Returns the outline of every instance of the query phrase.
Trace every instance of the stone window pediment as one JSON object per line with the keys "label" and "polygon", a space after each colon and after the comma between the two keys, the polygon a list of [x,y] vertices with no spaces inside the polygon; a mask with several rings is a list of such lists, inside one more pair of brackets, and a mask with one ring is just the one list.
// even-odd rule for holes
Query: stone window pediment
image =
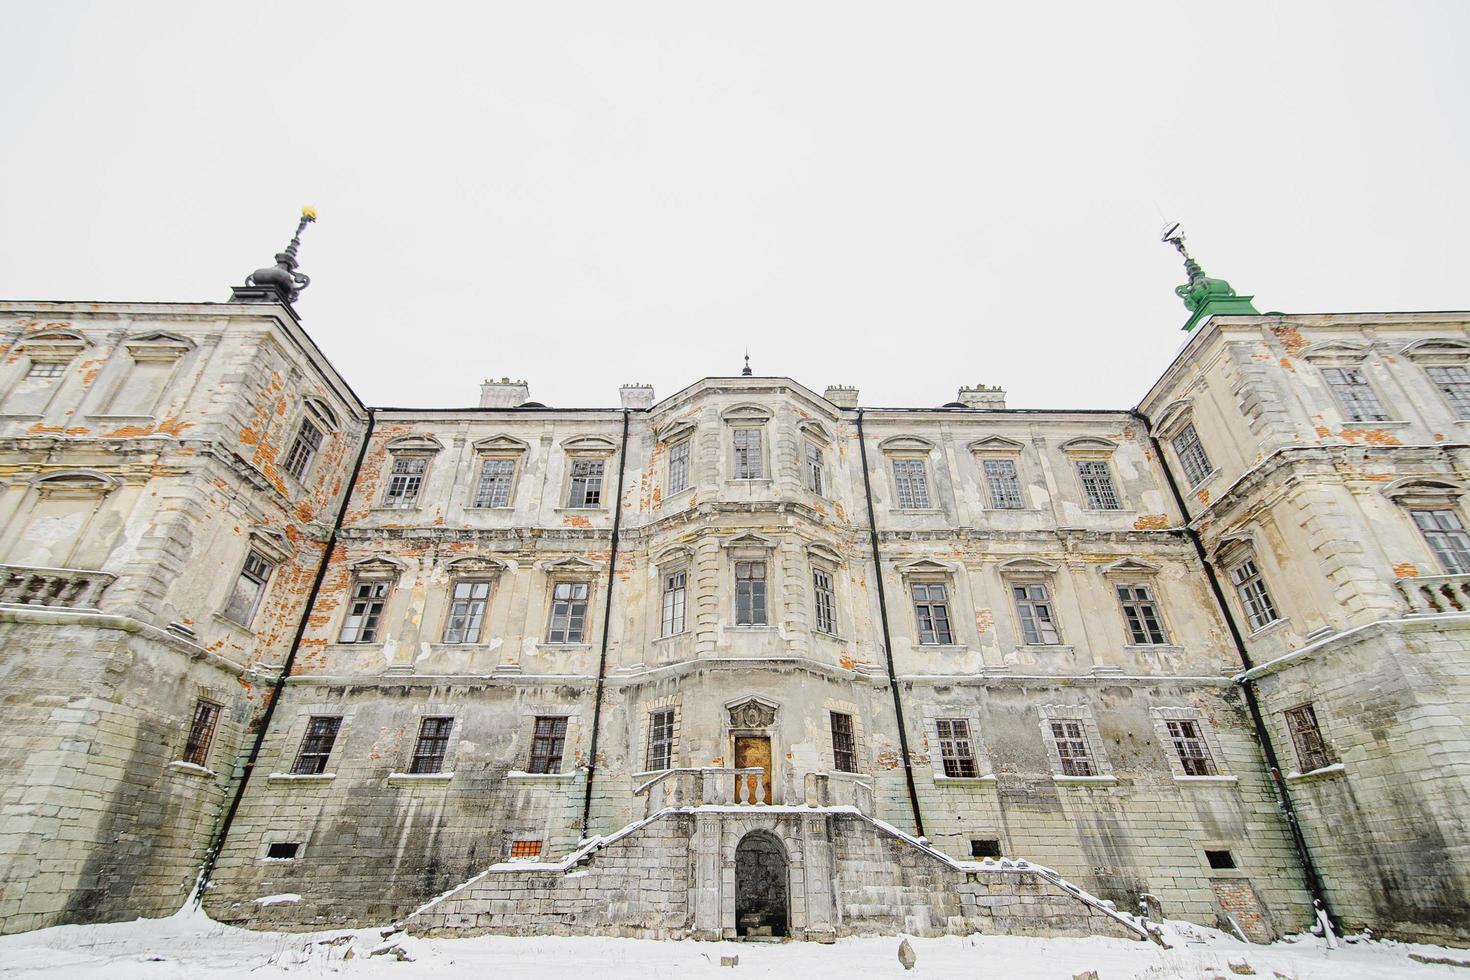
{"label": "stone window pediment", "polygon": [[497,434],[476,441],[472,444],[472,448],[478,455],[504,457],[525,454],[529,449],[529,444],[522,440],[506,434]]}
{"label": "stone window pediment", "polygon": [[1460,481],[1437,477],[1409,477],[1395,481],[1384,488],[1382,494],[1400,505],[1430,505],[1453,506],[1470,488]]}
{"label": "stone window pediment", "polygon": [[100,496],[107,494],[120,485],[120,481],[115,477],[97,470],[85,469],[73,469],[54,472],[35,477],[32,481],[32,485],[41,496],[58,497],[77,497]]}
{"label": "stone window pediment", "polygon": [[809,440],[821,446],[830,446],[833,441],[832,433],[820,422],[813,419],[807,419],[798,423],[798,430]]}
{"label": "stone window pediment", "polygon": [[906,456],[926,456],[936,448],[936,444],[929,440],[921,437],[909,435],[898,435],[884,439],[878,445],[879,450],[889,456],[901,455]]}
{"label": "stone window pediment", "polygon": [[1399,352],[1417,363],[1428,365],[1463,365],[1470,360],[1470,341],[1453,338],[1427,338],[1410,343]]}
{"label": "stone window pediment", "polygon": [[1027,577],[1037,578],[1054,576],[1060,567],[1057,563],[1035,558],[1014,558],[1001,563],[997,568],[1001,575],[1008,578]]}
{"label": "stone window pediment", "polygon": [[1223,535],[1216,543],[1211,553],[1211,562],[1218,564],[1230,564],[1237,560],[1255,552],[1257,544],[1255,532],[1250,528]]}
{"label": "stone window pediment", "polygon": [[91,344],[83,334],[72,330],[43,330],[20,339],[16,348],[34,363],[67,363]]}
{"label": "stone window pediment", "polygon": [[339,423],[336,415],[326,403],[314,396],[305,396],[304,401],[307,414],[327,432],[335,432],[339,427]]}
{"label": "stone window pediment", "polygon": [[660,567],[683,565],[692,562],[694,554],[692,549],[686,546],[677,545],[665,549],[653,559],[653,565]]}
{"label": "stone window pediment", "polygon": [[1104,576],[1152,577],[1157,575],[1161,569],[1157,566],[1132,557],[1117,560],[1100,566],[1097,570]]}
{"label": "stone window pediment", "polygon": [[1081,459],[1106,459],[1111,457],[1118,448],[1118,444],[1109,439],[1095,436],[1083,436],[1066,441],[1058,447],[1061,451],[1071,457]]}
{"label": "stone window pediment", "polygon": [[402,564],[396,560],[383,556],[375,556],[357,561],[351,565],[352,573],[358,580],[369,579],[383,580],[396,578],[403,569]]}
{"label": "stone window pediment", "polygon": [[177,360],[195,348],[196,344],[187,337],[163,331],[152,331],[127,338],[123,341],[123,345],[134,360]]}
{"label": "stone window pediment", "polygon": [[897,569],[901,575],[907,578],[922,577],[938,578],[951,576],[953,572],[952,566],[929,559],[918,559],[904,562],[897,565]]}
{"label": "stone window pediment", "polygon": [[670,422],[655,431],[655,437],[658,442],[669,444],[681,441],[689,437],[696,429],[696,422],[690,418],[682,418]]}
{"label": "stone window pediment", "polygon": [[808,545],[806,549],[809,558],[823,562],[833,566],[837,566],[843,564],[843,559],[839,552],[827,545],[815,542]]}
{"label": "stone window pediment", "polygon": [[728,539],[724,542],[724,547],[734,555],[747,554],[752,554],[756,557],[763,557],[778,546],[774,540],[753,532],[747,532]]}
{"label": "stone window pediment", "polygon": [[431,435],[416,435],[399,436],[386,444],[387,451],[394,455],[433,455],[443,450],[444,446],[439,440]]}
{"label": "stone window pediment", "polygon": [[759,697],[754,696],[726,703],[730,727],[734,729],[768,729],[774,726],[778,707],[775,703]]}
{"label": "stone window pediment", "polygon": [[451,576],[457,578],[487,578],[499,576],[505,569],[505,565],[501,562],[493,559],[470,556],[456,559],[447,563],[445,567]]}
{"label": "stone window pediment", "polygon": [[765,407],[753,404],[740,404],[727,409],[721,414],[721,418],[726,424],[735,425],[763,425],[771,420],[773,413]]}
{"label": "stone window pediment", "polygon": [[595,563],[582,558],[574,557],[569,557],[547,564],[543,567],[546,574],[554,578],[570,578],[585,579],[599,571],[599,566]]}
{"label": "stone window pediment", "polygon": [[1012,458],[1023,453],[1026,447],[1023,443],[1006,437],[998,436],[989,436],[969,443],[967,448],[975,455],[985,457],[1001,457]]}
{"label": "stone window pediment", "polygon": [[563,450],[567,455],[602,457],[610,456],[617,452],[618,446],[617,442],[608,437],[596,435],[581,435],[567,438],[560,443]]}
{"label": "stone window pediment", "polygon": [[274,564],[281,564],[289,560],[295,553],[295,548],[283,534],[268,528],[257,528],[251,530],[249,534],[251,548]]}
{"label": "stone window pediment", "polygon": [[1175,435],[1193,416],[1193,410],[1192,399],[1184,398],[1169,403],[1158,415],[1155,420],[1151,435],[1156,438],[1165,439]]}
{"label": "stone window pediment", "polygon": [[1358,364],[1365,360],[1371,352],[1371,347],[1340,341],[1323,341],[1309,346],[1302,351],[1300,357],[1312,363],[1327,366],[1349,366]]}

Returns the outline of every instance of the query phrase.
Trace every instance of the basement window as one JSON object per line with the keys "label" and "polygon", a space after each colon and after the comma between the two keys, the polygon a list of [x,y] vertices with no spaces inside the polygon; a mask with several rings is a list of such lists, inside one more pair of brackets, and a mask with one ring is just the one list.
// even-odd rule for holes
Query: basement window
{"label": "basement window", "polygon": [[529,859],[539,857],[542,849],[542,841],[533,839],[512,841],[510,852],[510,857],[514,859]]}
{"label": "basement window", "polygon": [[277,860],[295,860],[300,847],[300,842],[277,842],[269,844],[266,855],[266,859]]}
{"label": "basement window", "polygon": [[971,855],[975,858],[997,858],[1002,857],[999,839],[972,839],[970,843]]}
{"label": "basement window", "polygon": [[1237,865],[1231,851],[1227,850],[1212,850],[1206,849],[1204,853],[1209,867],[1213,869],[1235,869]]}

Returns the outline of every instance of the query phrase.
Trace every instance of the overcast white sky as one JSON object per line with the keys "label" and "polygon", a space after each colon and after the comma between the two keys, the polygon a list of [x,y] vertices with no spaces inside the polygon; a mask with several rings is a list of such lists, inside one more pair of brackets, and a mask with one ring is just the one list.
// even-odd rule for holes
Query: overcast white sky
{"label": "overcast white sky", "polygon": [[1182,342],[1179,258],[1157,240],[1163,216],[1182,220],[1197,258],[1268,312],[1377,311],[1470,308],[1467,173],[1470,3],[815,3],[173,4],[2,0],[6,49],[0,67],[0,296],[18,299],[215,301],[286,244],[302,203],[322,216],[303,238],[302,267],[314,280],[297,306],[307,328],[367,402],[380,405],[472,405],[485,375],[526,377],[534,398],[554,405],[616,405],[619,382],[650,381],[662,397],[702,376],[737,373],[747,343],[756,373],[788,375],[817,390],[837,381],[860,386],[865,405],[938,405],[977,380],[1007,387],[1012,407],[1131,407]]}

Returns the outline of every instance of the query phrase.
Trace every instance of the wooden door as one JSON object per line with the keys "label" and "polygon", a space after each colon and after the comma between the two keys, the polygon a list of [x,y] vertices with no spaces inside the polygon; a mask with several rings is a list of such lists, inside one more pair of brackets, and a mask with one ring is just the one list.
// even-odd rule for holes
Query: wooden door
{"label": "wooden door", "polygon": [[[764,770],[764,802],[770,804],[772,799],[771,742],[770,737],[760,736],[735,736],[735,768],[760,768]],[[752,774],[741,778],[746,780],[746,787],[740,798],[748,802],[754,800],[758,778]]]}

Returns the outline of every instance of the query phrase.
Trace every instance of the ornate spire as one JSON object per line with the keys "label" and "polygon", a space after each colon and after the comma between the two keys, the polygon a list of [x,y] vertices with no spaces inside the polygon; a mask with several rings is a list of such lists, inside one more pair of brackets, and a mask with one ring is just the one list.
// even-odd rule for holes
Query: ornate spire
{"label": "ornate spire", "polygon": [[1210,315],[1221,313],[1256,315],[1250,296],[1238,296],[1228,281],[1208,277],[1198,262],[1190,255],[1185,246],[1185,237],[1178,222],[1173,222],[1166,227],[1161,236],[1163,242],[1174,247],[1184,259],[1188,283],[1176,287],[1175,291],[1192,315],[1183,329],[1188,332]]}
{"label": "ornate spire", "polygon": [[752,376],[752,370],[750,366],[749,360],[748,348],[744,357],[744,366],[740,375],[747,377]]}
{"label": "ornate spire", "polygon": [[292,239],[284,251],[275,255],[275,265],[259,269],[246,278],[246,286],[233,288],[232,297],[234,301],[261,302],[284,301],[288,306],[298,299],[301,291],[309,285],[310,277],[296,270],[298,263],[297,258],[301,234],[308,224],[317,220],[316,210],[309,206],[302,209],[300,220]]}

